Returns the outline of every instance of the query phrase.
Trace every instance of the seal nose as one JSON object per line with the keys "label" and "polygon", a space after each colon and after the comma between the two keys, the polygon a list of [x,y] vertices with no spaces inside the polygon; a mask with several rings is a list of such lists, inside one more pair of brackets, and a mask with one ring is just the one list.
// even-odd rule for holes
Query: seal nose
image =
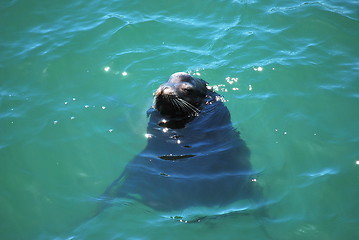
{"label": "seal nose", "polygon": [[174,95],[175,93],[175,92],[172,86],[168,85],[163,85],[161,88],[162,94],[167,95]]}

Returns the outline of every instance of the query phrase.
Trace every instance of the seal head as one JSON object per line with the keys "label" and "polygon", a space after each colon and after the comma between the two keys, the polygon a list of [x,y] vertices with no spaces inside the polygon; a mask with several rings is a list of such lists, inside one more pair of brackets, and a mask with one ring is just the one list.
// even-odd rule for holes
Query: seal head
{"label": "seal head", "polygon": [[187,73],[183,72],[179,72],[171,75],[168,81],[160,86],[155,93],[154,104],[154,108],[159,111],[161,115],[174,119],[181,119],[191,117],[198,116],[201,109],[201,105],[206,96],[207,90],[207,84],[204,80],[200,79],[194,78]]}

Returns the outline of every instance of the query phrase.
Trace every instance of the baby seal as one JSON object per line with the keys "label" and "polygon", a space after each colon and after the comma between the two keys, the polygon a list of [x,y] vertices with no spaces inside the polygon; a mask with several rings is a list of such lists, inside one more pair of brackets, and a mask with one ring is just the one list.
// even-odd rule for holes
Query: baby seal
{"label": "baby seal", "polygon": [[162,211],[181,210],[189,207],[202,206],[223,206],[238,200],[252,197],[253,189],[251,178],[252,170],[249,158],[250,152],[245,143],[240,137],[238,132],[232,126],[229,112],[224,104],[221,96],[208,87],[207,82],[183,72],[179,72],[170,76],[169,80],[158,88],[154,95],[154,104],[148,111],[149,121],[146,135],[148,139],[147,145],[144,150],[129,162],[121,176],[110,185],[104,194],[106,199],[112,199],[118,197],[135,199],[154,209]]}

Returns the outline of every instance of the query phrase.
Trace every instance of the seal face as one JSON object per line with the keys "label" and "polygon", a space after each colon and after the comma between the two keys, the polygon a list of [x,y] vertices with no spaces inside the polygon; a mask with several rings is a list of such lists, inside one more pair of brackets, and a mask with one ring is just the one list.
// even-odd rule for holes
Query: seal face
{"label": "seal face", "polygon": [[194,78],[190,75],[183,72],[172,74],[167,83],[161,85],[155,93],[155,101],[154,108],[160,112],[163,116],[167,116],[173,118],[180,118],[198,115],[200,111],[199,106],[200,108],[202,102],[206,95],[207,91],[206,84],[203,80]]}
{"label": "seal face", "polygon": [[147,131],[148,140],[146,148],[130,162],[120,177],[110,185],[104,194],[105,199],[118,197],[122,197],[135,199],[157,210],[166,211],[183,209],[193,206],[221,206],[245,198],[251,198],[253,191],[251,179],[252,172],[249,157],[250,153],[244,141],[239,137],[239,133],[232,128],[229,111],[221,100],[221,96],[207,87],[207,83],[201,79],[194,78],[187,73],[179,72],[170,76],[169,80],[158,88],[154,95],[154,106],[148,111],[149,121]]}

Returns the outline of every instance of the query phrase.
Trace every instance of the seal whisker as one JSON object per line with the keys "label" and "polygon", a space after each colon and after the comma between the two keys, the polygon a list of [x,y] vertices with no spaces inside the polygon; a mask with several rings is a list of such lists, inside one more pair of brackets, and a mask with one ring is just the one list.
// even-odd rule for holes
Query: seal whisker
{"label": "seal whisker", "polygon": [[179,110],[185,110],[187,112],[191,110],[191,109],[186,106],[186,105],[181,102],[179,98],[174,98],[173,100],[176,104],[178,106]]}
{"label": "seal whisker", "polygon": [[183,100],[178,98],[176,99],[175,100],[175,101],[180,108],[180,109],[178,110],[183,111],[189,114],[189,115],[194,113],[195,114],[198,112],[194,109],[192,108],[194,107],[190,106],[184,102],[180,100]]}
{"label": "seal whisker", "polygon": [[171,101],[172,105],[179,110],[179,111],[184,110],[182,106],[183,105],[179,105],[181,104],[177,101],[177,98],[172,98]]}
{"label": "seal whisker", "polygon": [[166,100],[172,107],[177,108],[177,106],[175,102],[173,100],[174,98],[173,97],[168,95],[164,95],[164,98],[166,98]]}
{"label": "seal whisker", "polygon": [[178,98],[179,101],[193,111],[193,112],[200,113],[200,110],[188,102],[182,99]]}
{"label": "seal whisker", "polygon": [[182,105],[188,108],[193,109],[189,106],[188,102],[180,98],[175,99]]}

